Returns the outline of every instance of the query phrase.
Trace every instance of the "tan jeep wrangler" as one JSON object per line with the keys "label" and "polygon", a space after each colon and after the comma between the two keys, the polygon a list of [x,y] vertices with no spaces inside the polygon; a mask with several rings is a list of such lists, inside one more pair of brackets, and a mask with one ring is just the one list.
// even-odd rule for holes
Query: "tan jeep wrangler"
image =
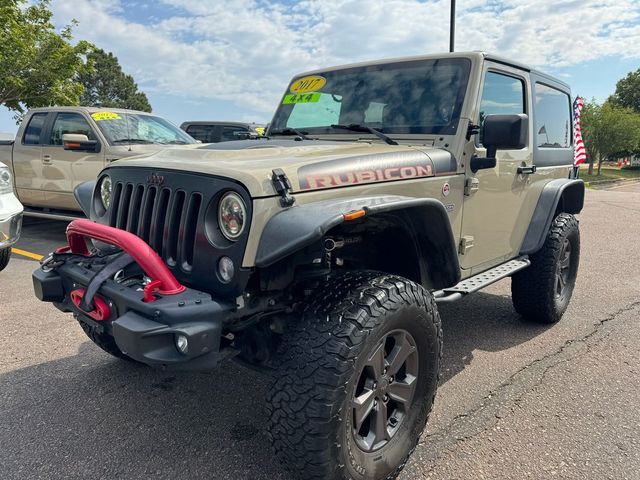
{"label": "tan jeep wrangler", "polygon": [[108,165],[94,182],[77,187],[76,196],[90,220],[74,220],[67,229],[69,245],[54,252],[33,276],[37,297],[75,315],[84,331],[99,347],[120,358],[173,369],[207,370],[231,356],[274,375],[267,403],[271,424],[269,434],[276,454],[292,470],[305,479],[393,479],[406,462],[424,428],[437,389],[443,337],[436,304],[455,300],[510,275],[514,308],[528,321],[556,323],[566,310],[573,291],[579,260],[579,229],[574,215],[583,208],[584,183],[574,178],[570,90],[566,84],[520,64],[482,53],[460,53],[372,62],[314,71],[295,77],[281,99],[266,138],[165,151]]}

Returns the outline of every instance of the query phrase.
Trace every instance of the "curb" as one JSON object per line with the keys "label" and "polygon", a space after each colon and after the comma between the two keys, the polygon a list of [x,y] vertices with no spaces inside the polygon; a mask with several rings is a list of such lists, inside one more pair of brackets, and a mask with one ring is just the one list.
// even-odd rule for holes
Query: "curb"
{"label": "curb", "polygon": [[640,183],[640,178],[633,178],[629,179],[625,179],[605,180],[586,182],[585,180],[585,186],[589,188],[596,188],[602,186],[606,186],[622,184],[629,184]]}

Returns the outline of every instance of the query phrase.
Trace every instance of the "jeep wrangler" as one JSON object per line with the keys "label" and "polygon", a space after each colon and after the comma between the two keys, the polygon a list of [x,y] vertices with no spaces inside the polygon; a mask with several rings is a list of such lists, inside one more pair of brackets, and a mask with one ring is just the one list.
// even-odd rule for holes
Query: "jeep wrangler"
{"label": "jeep wrangler", "polygon": [[68,245],[53,252],[33,275],[37,297],[73,315],[91,340],[115,357],[168,369],[207,370],[232,357],[274,376],[268,396],[269,435],[275,452],[288,468],[305,479],[395,479],[415,447],[427,421],[437,389],[442,350],[442,333],[437,304],[456,300],[509,276],[514,308],[529,322],[556,323],[566,310],[574,288],[580,249],[577,215],[583,207],[584,185],[574,170],[570,89],[565,83],[523,65],[491,55],[474,52],[386,60],[312,71],[295,77],[283,95],[265,138],[162,151],[108,165],[93,182],[80,185],[74,194],[88,218],[71,222],[67,229]]}

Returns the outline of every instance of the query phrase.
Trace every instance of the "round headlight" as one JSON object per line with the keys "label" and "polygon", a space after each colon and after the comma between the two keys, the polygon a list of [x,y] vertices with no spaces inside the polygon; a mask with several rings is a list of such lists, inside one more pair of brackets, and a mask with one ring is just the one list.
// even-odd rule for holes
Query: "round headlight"
{"label": "round headlight", "polygon": [[100,184],[100,196],[104,209],[107,210],[110,206],[112,194],[112,183],[110,177],[107,175],[101,179]]}
{"label": "round headlight", "polygon": [[241,197],[237,193],[229,192],[224,195],[221,200],[219,205],[218,218],[219,225],[222,232],[227,239],[234,241],[242,234],[245,225],[246,217],[246,207]]}

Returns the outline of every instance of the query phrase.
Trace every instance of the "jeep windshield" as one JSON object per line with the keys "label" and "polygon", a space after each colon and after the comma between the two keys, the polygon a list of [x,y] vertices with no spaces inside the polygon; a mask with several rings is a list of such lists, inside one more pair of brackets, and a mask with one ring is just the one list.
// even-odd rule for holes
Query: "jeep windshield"
{"label": "jeep windshield", "polygon": [[116,112],[98,112],[91,115],[110,145],[135,144],[168,144],[180,145],[197,143],[194,138],[162,118],[151,115]]}
{"label": "jeep windshield", "polygon": [[[270,134],[298,130],[306,135],[351,134],[358,135],[368,127],[387,134],[455,134],[457,129],[472,62],[461,58],[399,62],[340,69],[294,78],[282,99],[272,122]],[[345,126],[358,126],[347,130]]]}

